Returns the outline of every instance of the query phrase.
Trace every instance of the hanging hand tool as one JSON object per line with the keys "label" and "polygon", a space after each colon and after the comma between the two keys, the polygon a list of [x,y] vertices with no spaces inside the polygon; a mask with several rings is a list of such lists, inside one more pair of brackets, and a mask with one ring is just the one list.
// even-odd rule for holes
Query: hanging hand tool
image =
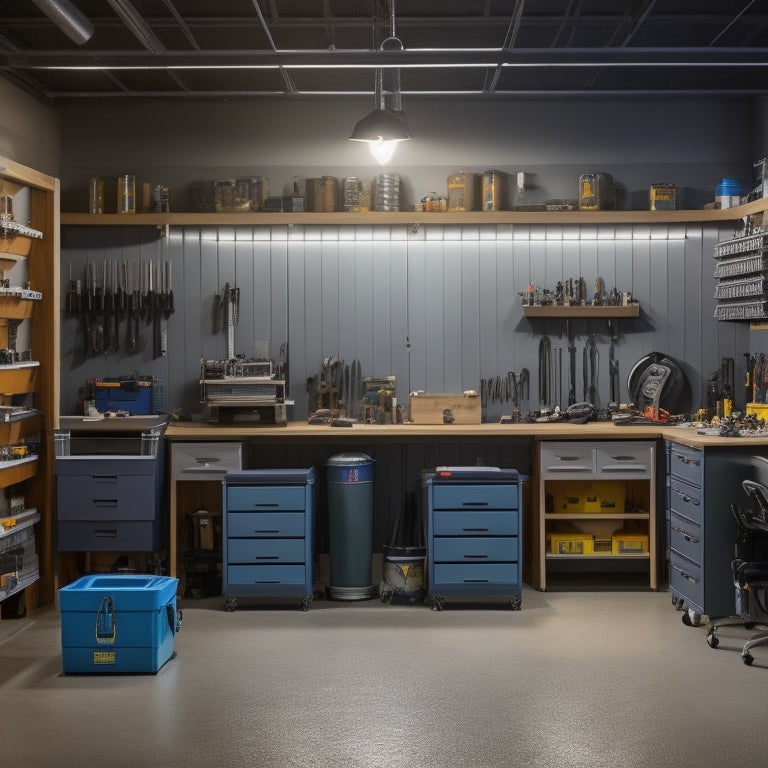
{"label": "hanging hand tool", "polygon": [[590,335],[588,344],[589,350],[589,365],[590,369],[588,394],[589,394],[588,402],[596,408],[599,406],[598,373],[599,367],[599,352],[597,347],[595,333]]}
{"label": "hanging hand tool", "polygon": [[618,407],[620,402],[620,392],[619,363],[615,356],[616,348],[618,341],[618,320],[608,319],[608,329],[610,337],[609,358],[608,366],[610,386],[610,404]]}
{"label": "hanging hand tool", "polygon": [[104,347],[104,299],[103,286],[98,285],[97,267],[95,263],[93,265],[93,280],[92,284],[93,296],[93,310],[95,314],[92,337],[92,341],[93,353],[102,354]]}
{"label": "hanging hand tool", "polygon": [[167,355],[167,323],[170,316],[175,311],[171,277],[171,265],[170,261],[165,261],[164,265],[163,282],[161,294],[162,330],[161,328],[161,355]]}
{"label": "hanging hand tool", "polygon": [[568,345],[569,359],[569,383],[568,404],[571,405],[576,402],[576,350],[574,338],[572,332],[570,318],[566,318],[566,332]]}
{"label": "hanging hand tool", "polygon": [[108,272],[108,263],[105,259],[104,266],[103,281],[103,351],[105,354],[110,352],[112,347],[112,338],[114,307],[114,286],[112,285],[111,276]]}
{"label": "hanging hand tool", "polygon": [[114,289],[113,306],[113,322],[114,322],[112,351],[116,352],[119,351],[120,343],[120,327],[121,319],[125,312],[125,293],[120,266],[117,262],[113,262],[113,285]]}
{"label": "hanging hand tool", "polygon": [[754,358],[748,352],[743,354],[745,358],[745,368],[744,393],[745,401],[744,409],[746,412],[746,405],[751,402],[752,392],[752,385],[751,381],[752,371],[754,364]]}
{"label": "hanging hand tool", "polygon": [[544,335],[541,339],[539,345],[539,401],[541,406],[546,407],[552,405],[552,371],[551,342],[548,336]]}

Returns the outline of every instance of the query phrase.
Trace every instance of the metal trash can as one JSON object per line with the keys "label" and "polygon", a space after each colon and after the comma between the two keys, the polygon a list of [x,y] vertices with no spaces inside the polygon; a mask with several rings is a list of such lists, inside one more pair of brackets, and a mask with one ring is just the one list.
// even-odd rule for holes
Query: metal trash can
{"label": "metal trash can", "polygon": [[375,595],[375,588],[372,582],[372,565],[374,498],[374,460],[366,454],[350,452],[331,456],[326,464],[326,474],[328,493],[330,560],[330,581],[327,595],[334,600],[356,600],[369,599]]}

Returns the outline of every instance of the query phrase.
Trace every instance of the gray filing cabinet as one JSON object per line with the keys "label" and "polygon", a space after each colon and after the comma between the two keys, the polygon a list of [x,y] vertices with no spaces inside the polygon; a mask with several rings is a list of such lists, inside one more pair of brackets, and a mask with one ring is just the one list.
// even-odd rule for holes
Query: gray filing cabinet
{"label": "gray filing cabinet", "polygon": [[749,501],[740,484],[745,478],[764,483],[768,482],[768,460],[754,454],[765,449],[758,447],[741,447],[735,440],[732,448],[711,447],[695,448],[669,440],[666,444],[667,470],[667,518],[669,549],[669,586],[673,604],[683,612],[682,619],[685,624],[696,626],[700,624],[702,615],[717,617],[731,615],[735,609],[735,597],[731,565],[735,549],[737,526],[730,509],[731,504],[748,505]]}
{"label": "gray filing cabinet", "polygon": [[491,467],[439,467],[423,474],[423,482],[427,553],[428,599],[433,610],[442,610],[447,596],[467,597],[507,596],[513,610],[520,610],[522,601],[522,525],[520,476],[516,470]]}
{"label": "gray filing cabinet", "polygon": [[316,474],[314,468],[304,469],[257,469],[226,473],[223,478],[223,577],[222,591],[225,597],[224,609],[234,611],[239,597],[257,598],[262,597],[278,598],[298,597],[303,610],[308,610],[313,598],[313,551],[315,520],[315,488]]}
{"label": "gray filing cabinet", "polygon": [[143,429],[144,420],[106,419],[97,423],[81,421],[55,433],[56,454],[55,465],[57,507],[58,551],[102,551],[145,552],[158,551],[166,547],[164,519],[165,489],[163,433],[166,421]]}

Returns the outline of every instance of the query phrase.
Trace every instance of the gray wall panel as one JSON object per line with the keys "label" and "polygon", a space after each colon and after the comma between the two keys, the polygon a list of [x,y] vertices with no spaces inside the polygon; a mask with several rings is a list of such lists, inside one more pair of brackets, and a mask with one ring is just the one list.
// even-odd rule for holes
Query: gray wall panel
{"label": "gray wall panel", "polygon": [[[725,233],[715,227],[688,227],[685,239],[666,240],[667,227],[591,227],[562,229],[546,227],[426,227],[273,227],[180,228],[161,239],[152,227],[64,228],[62,265],[66,283],[71,261],[74,275],[82,274],[87,263],[96,263],[102,272],[105,258],[137,266],[172,260],[176,311],[168,320],[169,357],[152,360],[151,325],[142,320],[139,351],[84,356],[81,318],[63,317],[62,411],[73,412],[80,388],[88,377],[138,374],[159,376],[167,385],[167,407],[199,412],[199,359],[222,359],[226,353],[225,328],[213,333],[214,294],[229,283],[240,287],[240,318],[236,328],[235,352],[251,355],[254,340],[268,340],[270,355],[276,359],[284,342],[289,344],[289,396],[297,402],[288,417],[302,420],[307,414],[305,379],[318,374],[323,357],[339,355],[348,362],[359,358],[364,376],[396,375],[401,402],[412,389],[455,393],[480,387],[480,379],[530,371],[530,400],[521,404],[524,411],[538,407],[538,349],[543,333],[551,339],[555,398],[567,405],[568,367],[566,323],[558,319],[525,319],[519,295],[530,283],[554,289],[557,280],[582,276],[591,293],[596,275],[604,277],[607,289],[630,290],[641,303],[641,318],[621,320],[616,355],[619,365],[621,399],[627,399],[626,378],[635,362],[650,351],[664,352],[684,361],[699,406],[702,399],[702,377],[715,370],[724,354],[734,357],[738,368],[749,341],[747,325],[714,321],[712,247]],[[597,344],[599,404],[609,400],[609,332],[606,320],[576,320],[571,323],[576,349],[576,399],[583,398],[584,348],[593,333]],[[492,422],[514,405],[494,402],[486,410]],[[681,228],[669,228],[669,234],[678,238]]]}

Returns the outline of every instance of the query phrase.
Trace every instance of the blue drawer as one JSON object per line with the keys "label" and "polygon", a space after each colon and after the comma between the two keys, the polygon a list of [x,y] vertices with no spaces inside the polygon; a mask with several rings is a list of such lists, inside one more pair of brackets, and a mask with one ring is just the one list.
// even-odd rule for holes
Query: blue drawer
{"label": "blue drawer", "polygon": [[682,516],[700,524],[702,521],[702,508],[700,496],[701,492],[699,488],[682,481],[674,477],[670,479],[669,502],[670,509]]}
{"label": "blue drawer", "polygon": [[704,455],[702,451],[672,443],[669,447],[669,471],[672,476],[681,478],[694,485],[700,487],[702,484],[702,468]]}
{"label": "blue drawer", "polygon": [[434,564],[434,588],[447,584],[471,585],[502,584],[519,585],[518,564],[511,563],[475,564],[471,563],[465,564],[455,563],[457,564]]}
{"label": "blue drawer", "polygon": [[154,479],[151,475],[139,477],[131,475],[98,475],[80,476],[70,475],[57,478],[57,515],[59,520],[81,521],[96,520],[152,520],[156,516]]}
{"label": "blue drawer", "polygon": [[481,510],[470,512],[456,510],[452,511],[441,510],[433,512],[433,536],[516,536],[519,532],[519,514],[516,510],[506,511],[485,511]]}
{"label": "blue drawer", "polygon": [[433,509],[517,509],[519,504],[518,484],[508,485],[433,485]]}
{"label": "blue drawer", "polygon": [[680,553],[695,563],[700,565],[703,561],[703,538],[701,526],[697,523],[682,517],[673,511],[670,516],[670,546],[672,550]]}
{"label": "blue drawer", "polygon": [[86,522],[72,521],[59,521],[58,526],[58,547],[60,551],[152,551],[158,549],[157,525],[151,521]]}
{"label": "blue drawer", "polygon": [[435,538],[433,544],[433,562],[463,562],[480,563],[503,562],[518,562],[518,537],[512,537],[489,538],[485,537]]}
{"label": "blue drawer", "polygon": [[[281,584],[296,585],[304,585],[307,577],[307,571],[304,565],[228,565],[227,570],[227,585],[277,585]],[[251,594],[258,595],[258,589]]]}
{"label": "blue drawer", "polygon": [[248,486],[240,487],[236,486],[227,488],[227,509],[231,511],[270,510],[304,510],[307,502],[306,488],[302,486],[262,486],[258,487]]}
{"label": "blue drawer", "polygon": [[231,564],[264,564],[287,563],[305,563],[305,541],[301,539],[227,539],[227,562]]}
{"label": "blue drawer", "polygon": [[703,604],[704,592],[703,575],[701,567],[673,550],[670,553],[670,569],[669,573],[670,591],[679,594],[691,608],[703,613]]}
{"label": "blue drawer", "polygon": [[274,513],[264,512],[229,512],[226,516],[226,537],[304,537],[306,527],[305,512],[278,512]]}

